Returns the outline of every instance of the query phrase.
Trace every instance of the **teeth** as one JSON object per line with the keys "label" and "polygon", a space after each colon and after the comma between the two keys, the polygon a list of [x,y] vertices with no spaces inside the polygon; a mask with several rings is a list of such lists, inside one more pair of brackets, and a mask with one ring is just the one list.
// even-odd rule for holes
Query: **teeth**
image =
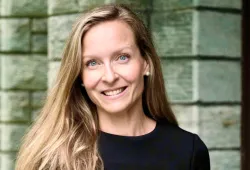
{"label": "teeth", "polygon": [[123,88],[119,88],[121,89],[110,91],[108,91],[104,92],[105,95],[110,96],[116,95],[122,92]]}

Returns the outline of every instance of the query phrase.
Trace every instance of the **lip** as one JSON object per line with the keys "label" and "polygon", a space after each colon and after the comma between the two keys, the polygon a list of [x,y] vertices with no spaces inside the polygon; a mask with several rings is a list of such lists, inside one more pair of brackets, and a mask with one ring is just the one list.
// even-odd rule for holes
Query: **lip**
{"label": "lip", "polygon": [[112,91],[117,90],[121,88],[128,87],[126,86],[120,86],[122,87],[118,87],[116,88],[103,90],[101,93],[109,91]]}
{"label": "lip", "polygon": [[[123,86],[126,87],[124,91],[117,95],[113,96],[107,96],[102,93],[101,93],[104,98],[107,99],[111,99],[112,100],[117,99],[125,95],[128,90],[128,86]],[[111,89],[107,90],[104,91],[111,91]],[[119,89],[119,88],[117,88],[113,90]],[[123,87],[119,87],[121,88]]]}

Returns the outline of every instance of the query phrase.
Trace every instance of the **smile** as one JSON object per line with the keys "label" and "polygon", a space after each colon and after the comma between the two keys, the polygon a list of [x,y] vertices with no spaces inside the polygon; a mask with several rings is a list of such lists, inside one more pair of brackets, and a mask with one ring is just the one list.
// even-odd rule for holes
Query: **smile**
{"label": "smile", "polygon": [[127,87],[121,87],[121,88],[113,90],[107,90],[102,92],[102,94],[104,94],[106,96],[114,96],[118,95],[124,91]]}

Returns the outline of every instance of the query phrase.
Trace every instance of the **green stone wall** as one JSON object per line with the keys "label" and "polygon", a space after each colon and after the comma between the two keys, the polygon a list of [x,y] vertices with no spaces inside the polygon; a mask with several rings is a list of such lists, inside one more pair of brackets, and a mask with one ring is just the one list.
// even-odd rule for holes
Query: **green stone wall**
{"label": "green stone wall", "polygon": [[241,77],[240,73],[241,25],[241,3],[237,0],[46,0],[0,0],[0,69],[1,99],[0,126],[0,170],[7,170],[14,169],[15,154],[18,148],[22,136],[40,109],[45,95],[46,88],[53,84],[59,66],[63,48],[74,21],[82,12],[95,5],[114,2],[132,5],[134,9],[142,18],[152,32],[154,40],[161,58],[167,90],[175,112],[182,128],[198,134],[209,148],[212,170],[240,170],[240,119]]}
{"label": "green stone wall", "polygon": [[14,168],[15,156],[19,146],[21,138],[34,118],[41,106],[47,87],[48,58],[47,60],[47,1],[41,0],[0,0],[0,61],[1,95],[0,130],[0,170],[13,170]]}

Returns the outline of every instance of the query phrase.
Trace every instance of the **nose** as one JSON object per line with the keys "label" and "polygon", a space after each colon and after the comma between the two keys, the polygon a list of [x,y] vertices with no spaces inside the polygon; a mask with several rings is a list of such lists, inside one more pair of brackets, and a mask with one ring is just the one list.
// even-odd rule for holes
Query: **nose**
{"label": "nose", "polygon": [[118,77],[118,76],[115,71],[111,65],[107,65],[106,67],[105,65],[105,69],[102,77],[102,80],[108,83],[112,83],[116,81]]}

